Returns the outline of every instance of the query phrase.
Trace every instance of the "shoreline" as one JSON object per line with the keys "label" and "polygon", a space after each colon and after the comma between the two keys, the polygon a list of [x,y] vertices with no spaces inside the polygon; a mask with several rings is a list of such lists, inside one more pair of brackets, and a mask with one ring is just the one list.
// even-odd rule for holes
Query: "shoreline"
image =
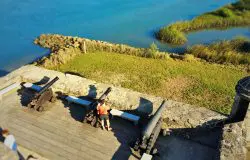
{"label": "shoreline", "polygon": [[[182,56],[175,53],[163,52],[159,52],[157,46],[153,52],[150,48],[138,48],[134,47],[124,44],[117,44],[104,41],[97,40],[93,40],[85,38],[69,36],[66,36],[58,34],[42,34],[34,40],[34,44],[38,45],[44,48],[50,49],[50,54],[41,58],[34,62],[35,64],[39,64],[46,67],[54,66],[67,63],[68,61],[72,59],[76,56],[82,53],[101,51],[111,52],[119,54],[132,55],[139,57],[159,59],[167,59],[171,57],[176,57],[181,58]],[[67,57],[65,57],[65,53],[67,53]]]}
{"label": "shoreline", "polygon": [[[42,34],[34,40],[34,44],[35,44],[43,48],[49,49],[49,53],[36,59],[31,63],[42,66],[46,68],[53,68],[57,65],[65,64],[76,56],[86,53],[103,52],[110,52],[123,55],[129,55],[146,58],[152,59],[168,59],[189,61],[190,60],[204,60],[208,63],[223,64],[230,66],[231,65],[245,69],[249,67],[245,66],[250,64],[250,56],[244,53],[250,52],[250,40],[246,37],[236,37],[231,40],[223,40],[216,42],[214,42],[208,45],[202,44],[197,44],[187,47],[185,51],[181,54],[176,53],[164,52],[160,51],[155,43],[153,43],[147,48],[138,48],[134,47],[124,44],[119,44],[98,40],[94,40],[80,37],[66,36],[58,34]],[[213,57],[221,58],[225,60],[220,61],[216,60],[210,60],[211,56],[211,52],[213,52]],[[230,56],[226,53],[229,51],[230,52],[231,58],[227,56]],[[199,53],[204,52],[202,56]],[[203,50],[197,50],[197,48],[198,48]],[[210,49],[209,53],[206,52]],[[220,54],[222,50],[223,54]],[[236,57],[236,60],[232,59]]]}

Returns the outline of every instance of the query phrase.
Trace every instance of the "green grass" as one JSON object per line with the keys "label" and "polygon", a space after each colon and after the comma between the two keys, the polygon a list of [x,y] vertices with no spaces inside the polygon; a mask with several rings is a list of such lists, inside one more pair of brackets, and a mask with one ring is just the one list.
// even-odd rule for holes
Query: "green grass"
{"label": "green grass", "polygon": [[188,55],[187,60],[188,61],[168,59],[152,59],[126,55],[103,52],[97,52],[95,53],[81,54],[67,63],[48,69],[52,69],[64,72],[68,71],[77,73],[87,78],[95,80],[98,82],[110,83],[119,86],[132,89],[141,92],[171,99],[196,105],[205,107],[224,113],[229,113],[235,93],[234,87],[239,79],[247,75],[247,73],[235,67],[224,66],[222,65],[205,63],[197,61]]}
{"label": "green grass", "polygon": [[197,17],[190,21],[180,21],[164,27],[159,30],[156,34],[157,39],[167,43],[181,45],[179,44],[184,44],[187,42],[187,38],[185,37],[185,33],[202,30],[208,29],[212,29],[216,28],[221,29],[225,29],[230,27],[245,26],[249,26],[250,24],[250,0],[241,0],[237,2],[236,3],[225,6],[215,11],[202,14],[202,15]]}
{"label": "green grass", "polygon": [[218,42],[211,44],[207,46],[203,45],[195,45],[189,48],[188,47],[187,53],[199,58],[205,59],[206,61],[218,63],[230,63],[236,65],[242,64],[245,65],[249,65],[250,63],[250,40],[242,38],[239,37],[239,38],[231,40]]}

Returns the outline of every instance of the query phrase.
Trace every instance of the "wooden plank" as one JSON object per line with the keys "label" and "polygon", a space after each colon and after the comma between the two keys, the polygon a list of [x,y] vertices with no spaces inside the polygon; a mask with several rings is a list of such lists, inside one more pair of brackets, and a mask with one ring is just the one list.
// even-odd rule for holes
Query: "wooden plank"
{"label": "wooden plank", "polygon": [[[114,150],[110,147],[104,145],[106,144],[104,142],[100,142],[100,145],[97,144],[92,141],[89,140],[89,137],[88,137],[84,135],[80,138],[79,137],[75,137],[75,134],[71,135],[66,133],[65,135],[64,131],[65,133],[65,128],[62,128],[62,130],[57,130],[56,128],[52,127],[50,130],[50,132],[54,132],[56,135],[65,137],[69,136],[71,137],[71,141],[74,142],[79,142],[83,144],[81,145],[86,145],[87,143],[87,147],[102,153],[103,154],[108,153],[109,150]],[[48,129],[48,125],[41,126],[41,124],[37,123],[33,123],[34,121],[30,120],[32,121],[26,121],[26,123],[33,122],[30,124],[36,125],[42,128],[44,129],[42,130],[46,130]],[[19,121],[24,121],[20,119],[20,117],[16,116],[16,119]],[[56,133],[60,133],[62,134],[63,132],[63,135],[60,135]],[[109,143],[111,142],[107,143],[107,144],[111,144]],[[45,126],[46,128],[46,129],[44,128]]]}
{"label": "wooden plank", "polygon": [[5,121],[9,119],[9,117],[15,114],[15,109],[14,108],[10,108],[3,106],[5,107],[0,107],[0,108],[4,108],[5,109],[1,109],[0,112],[0,124]]}
{"label": "wooden plank", "polygon": [[[84,124],[80,122],[76,122],[73,126],[72,123],[72,122],[66,120],[60,119],[56,119],[50,124],[60,124],[59,126],[63,128],[68,128],[72,132],[77,135],[78,135],[80,131],[80,134],[83,134],[87,136],[91,139],[91,141],[100,141],[109,142],[111,139],[107,137],[107,139],[100,138],[95,135],[98,134],[99,134],[104,131],[101,131],[99,127],[99,129],[93,127],[88,124]],[[49,117],[51,116],[49,115],[48,114],[43,117],[45,119],[54,117],[52,116],[54,115],[50,115],[53,117]],[[99,142],[95,142],[97,143]],[[113,138],[112,139],[113,141]]]}
{"label": "wooden plank", "polygon": [[[88,140],[90,143],[94,143],[97,145],[102,145],[103,143],[103,141],[108,143],[110,142],[109,138],[104,139],[101,137],[96,136],[96,134],[100,133],[101,130],[99,130],[88,125],[83,124],[81,123],[77,126],[71,124],[66,121],[61,122],[63,121],[54,118],[55,116],[50,117],[52,118],[45,117],[48,115],[46,115],[39,117],[39,118],[27,120],[28,122],[32,122],[32,124],[37,125],[34,123],[35,119],[40,125],[44,126],[44,128],[48,128],[49,126],[53,127],[49,130],[59,129],[65,132],[66,127],[67,129],[67,130],[71,132],[76,136],[80,136],[84,134],[84,137],[88,136]],[[33,116],[32,114],[25,116],[20,113],[18,113],[19,115],[25,119],[29,118]],[[95,131],[88,131],[90,129]],[[44,122],[48,121],[47,122],[47,123]],[[114,140],[114,139],[115,138],[111,139]],[[83,128],[85,129],[82,129]]]}
{"label": "wooden plank", "polygon": [[[106,136],[105,138],[106,142],[114,141],[115,140],[115,136],[114,138],[112,134],[111,136],[112,132],[104,132],[98,129],[94,128],[87,124],[83,124],[79,122],[75,123],[77,124],[76,126],[64,119],[62,121],[58,119],[53,121],[54,122],[57,124],[63,123],[62,124],[58,126],[62,126],[63,128],[68,127],[69,124],[69,129],[73,131],[70,131],[76,135],[81,134],[87,135],[94,138],[94,139],[105,136],[102,134],[105,133],[109,134],[109,136]],[[119,130],[125,133],[122,134],[131,135],[137,135],[136,132],[135,127],[131,125],[130,130],[124,128],[119,126],[129,127],[127,125],[126,121],[121,121],[121,119],[119,123],[124,122],[123,125],[120,124],[113,127],[118,127],[118,125],[120,129]],[[52,117],[50,118],[56,117],[52,115]],[[101,141],[104,141],[102,137]],[[81,129],[84,128],[84,130]],[[63,125],[65,124],[66,126]],[[45,116],[47,116],[46,114]]]}
{"label": "wooden plank", "polygon": [[[36,137],[30,135],[25,132],[21,137],[25,137],[26,140],[29,139],[32,147],[28,147],[32,150],[36,152],[38,152],[40,150],[42,150],[43,156],[44,154],[47,156],[44,156],[49,158],[56,156],[51,154],[53,153],[57,156],[66,158],[67,159],[76,159],[77,157],[77,153],[81,152],[80,151],[79,149],[76,154],[68,153],[70,152],[65,152],[60,146],[56,146],[52,144],[44,142],[44,141]],[[33,144],[39,144],[38,149],[38,151],[37,148],[34,148]],[[48,153],[48,152],[43,153],[45,152],[43,151],[49,151],[53,152],[51,153],[49,154],[50,156],[48,157]],[[19,134],[18,134],[19,136],[21,132],[22,134],[22,131],[18,130]],[[15,129],[11,127],[13,127],[14,126],[10,126],[14,131],[15,133]],[[23,141],[19,143],[23,145]],[[81,158],[87,157],[90,156],[88,155]],[[18,139],[19,138],[21,138],[17,136],[17,140],[20,140]],[[29,148],[26,146],[25,146],[25,147]],[[41,153],[41,152],[38,153],[42,154]],[[49,140],[51,140],[50,138]],[[91,157],[93,157],[92,155]],[[59,159],[61,159],[60,157]]]}
{"label": "wooden plank", "polygon": [[[96,137],[94,132],[92,132],[92,136],[91,136],[86,139],[86,137],[87,134],[84,132],[87,130],[82,129],[82,126],[79,127],[70,125],[66,125],[63,123],[60,124],[59,122],[55,123],[54,120],[50,119],[48,120],[44,120],[43,117],[40,117],[36,119],[31,119],[33,118],[29,117],[34,115],[25,115],[27,116],[21,115],[21,117],[19,112],[19,117],[17,114],[16,116],[17,118],[22,119],[22,120],[32,124],[36,126],[42,127],[42,128],[50,131],[51,132],[56,132],[57,134],[66,136],[69,134],[64,132],[68,131],[72,132],[71,133],[80,138],[83,138],[87,140],[89,142],[87,143],[92,143],[96,145],[102,145],[103,143],[101,140]],[[79,136],[83,135],[84,133],[84,137],[79,137]],[[88,127],[90,127],[89,125]],[[23,119],[22,118],[23,116]]]}
{"label": "wooden plank", "polygon": [[[69,134],[68,137],[62,137],[47,131],[43,129],[37,127],[33,125],[31,125],[25,124],[25,128],[28,130],[36,131],[34,132],[43,135],[49,139],[52,139],[61,143],[65,143],[70,147],[74,148],[78,148],[80,149],[83,145],[88,151],[93,150],[88,146],[93,145],[90,147],[95,148],[102,148],[102,151],[105,153],[101,152],[101,154],[102,154],[111,152],[110,151],[110,150],[105,148],[102,146],[100,147],[94,144],[90,144],[90,143],[84,140],[77,141],[71,140],[73,139],[69,137],[74,137],[74,135],[73,134]],[[16,125],[22,126],[23,123],[18,119],[17,118]]]}
{"label": "wooden plank", "polygon": [[9,123],[9,128],[10,126],[13,130],[17,130],[24,133],[25,135],[29,135],[29,137],[32,137],[44,143],[41,144],[44,144],[45,146],[49,144],[53,147],[51,148],[53,151],[53,148],[61,149],[65,154],[76,154],[77,152],[77,150],[73,148],[69,147],[68,146],[64,144],[54,140],[55,139],[50,139],[32,130],[29,130],[22,126],[16,125],[18,124],[11,123],[10,125]]}
{"label": "wooden plank", "polygon": [[[34,151],[43,156],[47,158],[56,159],[61,159],[61,157],[54,152],[53,151],[48,144],[46,145],[44,145],[43,141],[40,141],[40,140],[30,136],[28,134],[16,129],[17,128],[13,128],[10,126],[8,127],[12,130],[12,134],[16,136],[15,137],[17,141],[18,144],[24,147],[29,149],[30,150]],[[64,159],[63,156],[62,159]]]}
{"label": "wooden plank", "polygon": [[18,160],[19,158],[16,152],[15,152],[10,149],[5,145],[3,144],[5,143],[0,142],[0,159],[3,160]]}
{"label": "wooden plank", "polygon": [[[88,156],[93,157],[96,159],[104,158],[106,159],[110,159],[105,154],[98,152],[95,151],[85,146],[86,144],[85,145],[79,144],[74,147],[78,147],[77,148],[71,147],[68,145],[70,141],[67,141],[67,139],[65,136],[65,144],[63,143],[58,142],[51,138],[46,137],[41,135],[36,132],[27,129],[14,124],[10,124],[9,126],[15,133],[15,130],[18,130],[18,132],[24,132],[23,134],[27,136],[28,134],[28,138],[33,138],[32,143],[36,142],[43,145],[46,149],[49,149],[55,153],[58,152],[58,154],[59,154],[64,157],[75,157],[72,155],[84,156],[82,157],[87,156],[84,154],[88,154]],[[83,155],[81,154],[77,154],[79,153],[83,153]],[[74,135],[70,135],[68,136],[72,136]],[[49,146],[51,147],[46,147]]]}
{"label": "wooden plank", "polygon": [[23,138],[23,136],[19,136],[19,138],[17,135],[17,140],[19,141],[21,146],[25,146],[24,147],[37,153],[46,158],[53,159],[67,160],[67,158],[60,155],[56,153],[55,153],[49,149],[48,150],[49,146],[45,149],[44,147],[40,142],[39,144],[36,140],[35,142],[32,138],[26,138],[28,137]]}

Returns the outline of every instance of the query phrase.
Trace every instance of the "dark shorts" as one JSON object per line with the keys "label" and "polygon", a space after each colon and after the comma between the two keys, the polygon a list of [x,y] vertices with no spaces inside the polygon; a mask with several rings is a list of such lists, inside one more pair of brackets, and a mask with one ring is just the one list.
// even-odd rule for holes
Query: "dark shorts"
{"label": "dark shorts", "polygon": [[107,115],[100,115],[100,119],[103,120],[108,120],[109,118],[109,116]]}

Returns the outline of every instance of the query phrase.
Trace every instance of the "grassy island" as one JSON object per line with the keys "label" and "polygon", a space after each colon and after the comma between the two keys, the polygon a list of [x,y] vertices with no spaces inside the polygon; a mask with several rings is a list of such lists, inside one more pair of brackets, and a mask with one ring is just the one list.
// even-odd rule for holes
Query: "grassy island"
{"label": "grassy island", "polygon": [[194,20],[186,21],[181,21],[177,22],[165,27],[161,28],[156,34],[156,38],[162,41],[167,43],[179,45],[184,44],[187,42],[187,37],[186,39],[185,33],[202,30],[209,29],[225,29],[231,27],[246,26],[250,25],[250,0],[241,0],[237,2],[229,5],[227,5],[215,11],[206,13],[193,19]]}

